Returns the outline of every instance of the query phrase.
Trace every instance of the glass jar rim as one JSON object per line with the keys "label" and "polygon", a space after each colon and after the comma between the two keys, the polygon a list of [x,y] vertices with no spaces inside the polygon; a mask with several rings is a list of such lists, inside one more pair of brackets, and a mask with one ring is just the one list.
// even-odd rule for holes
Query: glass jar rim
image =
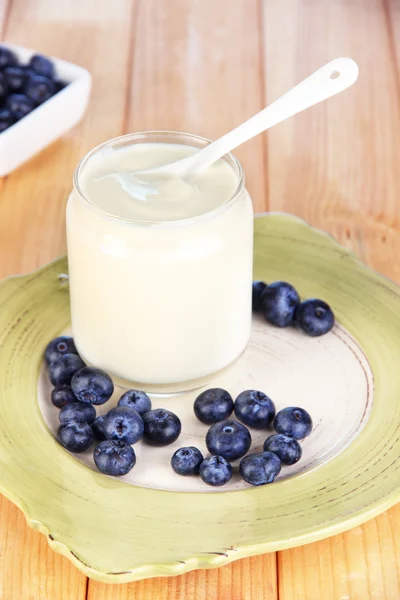
{"label": "glass jar rim", "polygon": [[100,151],[109,147],[111,148],[117,145],[137,141],[143,139],[143,142],[156,143],[153,139],[160,137],[176,137],[178,144],[178,139],[198,141],[205,146],[211,142],[211,140],[197,135],[184,132],[165,130],[152,130],[127,134],[110,139],[98,145],[88,152],[79,162],[74,172],[73,179],[73,186],[79,197],[86,202],[99,213],[107,218],[112,219],[127,224],[141,226],[170,226],[186,224],[213,217],[233,205],[240,196],[245,186],[245,178],[243,169],[241,164],[238,160],[232,153],[228,153],[221,158],[228,161],[233,168],[237,177],[237,187],[233,193],[227,201],[213,209],[195,216],[165,221],[141,220],[118,216],[108,212],[101,208],[96,204],[84,193],[80,184],[80,180],[83,170],[92,157]]}

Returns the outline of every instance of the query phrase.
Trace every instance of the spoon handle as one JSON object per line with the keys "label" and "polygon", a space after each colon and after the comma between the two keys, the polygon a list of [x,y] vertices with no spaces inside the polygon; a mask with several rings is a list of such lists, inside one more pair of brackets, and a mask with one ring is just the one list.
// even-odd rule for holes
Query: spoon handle
{"label": "spoon handle", "polygon": [[198,171],[206,168],[230,151],[255,136],[278,123],[348,88],[358,79],[358,66],[351,58],[336,58],[317,70],[270,105],[236,128],[210,144],[194,155],[176,164],[179,169],[180,174],[189,172]]}

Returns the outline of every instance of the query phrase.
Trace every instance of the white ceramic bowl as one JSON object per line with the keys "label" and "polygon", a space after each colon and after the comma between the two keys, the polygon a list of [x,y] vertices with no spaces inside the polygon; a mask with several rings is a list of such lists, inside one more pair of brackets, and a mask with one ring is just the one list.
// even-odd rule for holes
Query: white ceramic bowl
{"label": "white ceramic bowl", "polygon": [[[67,83],[66,87],[12,126],[0,134],[0,177],[4,176],[11,172],[65,133],[80,121],[87,107],[91,88],[91,75],[86,69],[60,59],[50,57],[55,67],[57,78]],[[6,43],[0,45],[7,47],[15,53],[22,64],[27,64],[32,56],[37,51]]]}

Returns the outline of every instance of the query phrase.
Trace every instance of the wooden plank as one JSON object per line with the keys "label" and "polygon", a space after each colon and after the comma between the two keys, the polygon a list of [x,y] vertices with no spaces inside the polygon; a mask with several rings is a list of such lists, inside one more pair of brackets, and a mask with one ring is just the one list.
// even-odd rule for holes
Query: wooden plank
{"label": "wooden plank", "polygon": [[[123,133],[132,5],[131,0],[119,0],[116,4],[105,0],[70,0],[66,2],[13,0],[5,33],[6,40],[75,62],[89,69],[94,77],[93,95],[87,116],[80,126],[2,181],[0,196],[0,276],[29,271],[63,253],[65,249],[64,222],[65,203],[71,187],[72,173],[80,157],[93,146],[108,138]],[[43,536],[29,529],[22,514],[4,498],[0,499],[0,596],[6,600],[22,599],[81,600],[86,597],[87,579],[67,560],[54,553]]]}
{"label": "wooden plank", "polygon": [[269,103],[322,64],[337,56],[347,55],[353,57],[360,66],[359,80],[351,89],[275,127],[268,133],[269,163],[268,177],[271,209],[292,212],[333,233],[343,242],[352,247],[367,261],[400,279],[400,272],[396,264],[380,259],[382,254],[387,256],[386,241],[400,249],[398,239],[399,221],[397,204],[400,193],[400,180],[397,174],[400,161],[400,118],[396,92],[396,80],[387,32],[385,14],[380,1],[342,0],[326,3],[318,3],[301,0],[292,1],[288,12],[286,3],[272,0],[264,3],[264,20],[266,96]]}
{"label": "wooden plank", "polygon": [[[394,0],[390,4],[392,12],[385,11],[386,4],[375,0],[338,0],[318,3],[305,0],[294,0],[289,7],[278,0],[263,2],[265,74],[267,104],[273,100],[318,67],[336,56],[350,56],[358,62],[360,69],[359,82],[348,91],[272,129],[268,134],[268,167],[269,199],[271,209],[291,212],[332,233],[343,243],[354,249],[361,258],[388,276],[400,281],[400,269],[395,258],[400,250],[398,199],[400,195],[400,179],[398,175],[400,160],[400,119],[398,97],[398,74],[395,67],[394,47],[388,34],[391,24],[400,32],[398,3]],[[318,543],[279,553],[278,563],[279,581],[279,597],[283,600],[358,600],[399,598],[399,547],[396,541],[400,533],[399,509],[395,508],[384,515],[346,533]]]}
{"label": "wooden plank", "polygon": [[[257,0],[238,0],[234,3],[229,0],[173,0],[148,0],[139,4],[136,16],[129,130],[168,129],[187,131],[214,138],[222,134],[262,108],[259,7]],[[90,581],[88,597],[92,600],[159,600],[230,600],[235,597],[244,600],[274,600],[277,596],[275,554],[240,561],[219,570],[193,572],[178,578],[148,580],[125,586],[106,586]],[[249,189],[258,210],[266,210],[267,204],[262,137],[242,147],[237,153],[244,166]]]}
{"label": "wooden plank", "polygon": [[221,568],[213,570],[192,572],[182,576],[166,578],[159,578],[141,581],[132,584],[120,586],[99,584],[90,580],[88,600],[249,600],[273,600],[278,598],[277,593],[276,568],[275,561],[270,554],[241,560]]}
{"label": "wooden plank", "polygon": [[[148,0],[139,4],[136,28],[130,116],[130,130],[168,129],[186,131],[214,139],[231,129],[261,109],[264,104],[261,80],[260,31],[259,6],[258,0],[201,0]],[[245,170],[247,185],[257,211],[265,211],[267,207],[265,160],[262,135],[235,151]]]}

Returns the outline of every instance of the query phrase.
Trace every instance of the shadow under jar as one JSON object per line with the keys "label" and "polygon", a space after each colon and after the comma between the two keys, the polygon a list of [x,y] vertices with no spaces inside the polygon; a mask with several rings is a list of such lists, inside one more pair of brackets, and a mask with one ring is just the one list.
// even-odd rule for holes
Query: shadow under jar
{"label": "shadow under jar", "polygon": [[182,180],[175,178],[152,179],[149,193],[144,193],[136,178],[132,182],[133,172],[180,159],[194,152],[210,142],[194,135],[172,132],[146,132],[119,137],[93,149],[76,168],[74,186],[67,205],[67,235],[72,325],[76,346],[85,361],[105,370],[121,385],[138,388],[153,393],[176,393],[198,388],[236,360],[243,352],[250,337],[253,236],[253,212],[250,198],[244,186],[244,175],[240,164],[230,153],[203,172]]}

